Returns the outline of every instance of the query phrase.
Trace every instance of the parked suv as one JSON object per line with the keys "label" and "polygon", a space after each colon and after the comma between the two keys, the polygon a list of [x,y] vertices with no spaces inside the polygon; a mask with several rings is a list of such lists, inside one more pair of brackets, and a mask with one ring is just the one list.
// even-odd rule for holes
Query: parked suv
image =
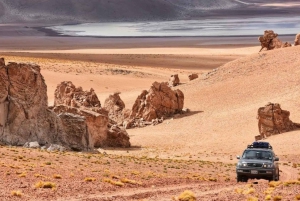
{"label": "parked suv", "polygon": [[270,181],[279,181],[279,167],[278,163],[279,159],[275,154],[273,150],[271,145],[267,142],[254,142],[245,149],[242,156],[237,156],[238,162],[236,168],[237,178],[237,182],[247,182],[248,178],[267,179]]}

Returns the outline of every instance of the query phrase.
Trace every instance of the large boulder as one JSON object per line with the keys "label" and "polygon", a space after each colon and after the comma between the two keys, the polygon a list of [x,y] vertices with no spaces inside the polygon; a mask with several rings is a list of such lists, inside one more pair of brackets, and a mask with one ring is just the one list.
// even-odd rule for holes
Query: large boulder
{"label": "large boulder", "polygon": [[276,32],[275,34],[273,30],[266,30],[264,33],[264,35],[259,37],[258,40],[260,41],[261,45],[261,50],[271,50],[280,48],[289,47],[291,46],[291,44],[287,42],[283,43],[282,41],[278,39],[278,35]]}
{"label": "large boulder", "polygon": [[278,134],[290,131],[295,129],[298,125],[299,124],[294,123],[289,119],[290,113],[290,112],[286,110],[282,110],[279,104],[277,103],[269,103],[264,107],[262,107],[258,109],[258,117],[257,115],[258,121],[258,126],[261,140],[262,139],[268,137],[272,135]]}
{"label": "large boulder", "polygon": [[60,142],[68,147],[68,145],[65,140],[65,134],[59,117],[54,113],[48,109],[47,94],[47,87],[44,81],[44,79],[40,72],[40,68],[39,65],[19,63],[21,64],[13,63],[5,64],[3,59],[1,59],[0,65],[0,141],[5,144],[22,146],[27,142],[37,142],[41,145],[46,145],[50,143]]}
{"label": "large boulder", "polygon": [[295,42],[294,45],[296,46],[300,45],[300,33],[298,34],[297,34],[295,38]]}
{"label": "large boulder", "polygon": [[130,116],[131,119],[138,118],[138,119],[143,118],[143,120],[151,122],[154,119],[171,116],[176,113],[180,113],[183,108],[184,102],[184,96],[183,92],[178,89],[174,90],[171,89],[166,82],[158,83],[159,82],[154,82],[148,91],[144,90],[137,98],[132,108]]}
{"label": "large boulder", "polygon": [[[89,143],[90,148],[91,147],[100,147],[105,145],[105,142],[107,138],[107,134],[108,130],[107,126],[109,121],[108,117],[107,112],[106,110],[100,109],[96,112],[86,109],[81,109],[64,105],[58,105],[53,108],[53,111],[60,117],[68,118],[68,117],[72,118],[71,114],[75,116],[73,117],[78,117],[78,121],[82,121],[80,120],[83,119],[86,126],[86,130],[87,134],[83,133],[82,131],[82,135],[87,137],[85,137]],[[73,132],[72,129],[67,128],[66,133],[67,133],[71,136]],[[76,124],[74,125],[70,123],[70,127],[78,127]],[[65,114],[69,114],[67,115],[65,117]],[[74,121],[76,120],[72,120],[70,121]]]}

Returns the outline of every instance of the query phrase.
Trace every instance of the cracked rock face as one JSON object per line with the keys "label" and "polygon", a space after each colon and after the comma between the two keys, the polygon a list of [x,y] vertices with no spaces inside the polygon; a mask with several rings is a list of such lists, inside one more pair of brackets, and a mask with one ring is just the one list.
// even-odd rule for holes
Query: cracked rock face
{"label": "cracked rock face", "polygon": [[47,100],[47,87],[41,74],[40,73],[40,66],[29,64],[24,64],[10,63],[6,66],[3,58],[0,61],[0,129],[0,138],[3,143],[13,145],[23,145],[27,142],[32,141],[37,141],[43,145],[58,140],[57,136],[60,129],[57,123],[58,119],[56,115],[47,109],[48,105]]}
{"label": "cracked rock face", "polygon": [[[125,129],[121,129],[114,120],[114,118],[120,119],[121,124],[123,120],[123,114],[122,112],[125,107],[124,102],[120,98],[118,94],[115,94],[109,97],[105,103],[106,107],[109,111],[102,108],[99,100],[96,94],[92,88],[90,91],[83,91],[81,87],[76,88],[72,82],[63,82],[58,85],[55,94],[55,102],[53,110],[57,115],[68,113],[75,115],[79,115],[80,117],[84,117],[87,127],[87,133],[89,137],[89,144],[93,147],[100,147],[104,146],[117,147],[130,147],[129,137]],[[119,116],[116,116],[118,112]],[[113,120],[109,119],[113,117]],[[70,129],[70,133],[72,133]]]}
{"label": "cracked rock face", "polygon": [[80,108],[81,107],[91,108],[94,107],[101,107],[100,101],[99,100],[93,89],[91,87],[90,91],[83,91],[82,87],[78,87],[77,89],[73,83],[69,81],[64,81],[58,85],[56,91],[55,89],[55,93],[54,106],[63,104],[63,105]]}
{"label": "cracked rock face", "polygon": [[119,125],[122,125],[124,120],[125,119],[130,115],[126,114],[129,113],[125,108],[125,104],[122,100],[119,94],[121,93],[115,93],[111,95],[105,100],[104,106],[104,110],[105,108],[108,112],[109,118],[114,121]]}
{"label": "cracked rock face", "polygon": [[170,116],[180,112],[183,108],[184,102],[184,95],[182,91],[178,89],[174,90],[171,89],[166,82],[158,83],[159,82],[154,82],[151,87],[148,91],[145,90],[139,95],[134,104],[130,116],[131,119],[138,118],[142,118],[146,121],[152,121],[153,119]]}
{"label": "cracked rock face", "polygon": [[282,110],[279,104],[277,103],[270,103],[263,107],[259,108],[258,111],[258,117],[257,115],[258,121],[258,126],[261,137],[264,138],[269,136],[286,132],[293,130],[297,127],[297,124],[293,123],[289,118],[290,114],[290,112],[286,110]]}

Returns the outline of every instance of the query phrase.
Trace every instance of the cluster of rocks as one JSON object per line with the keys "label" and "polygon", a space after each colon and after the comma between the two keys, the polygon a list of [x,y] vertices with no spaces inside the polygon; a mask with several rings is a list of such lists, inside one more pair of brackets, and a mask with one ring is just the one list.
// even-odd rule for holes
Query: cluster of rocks
{"label": "cluster of rocks", "polygon": [[[178,74],[173,74],[175,75],[171,75],[171,77],[169,79],[168,84],[170,87],[174,87],[180,84],[180,80]],[[189,80],[191,81],[198,78],[198,74],[192,74],[188,75]]]}
{"label": "cluster of rocks", "polygon": [[264,50],[262,49],[271,50],[281,48],[287,47],[291,47],[292,46],[291,44],[287,42],[283,43],[282,41],[278,39],[278,35],[276,32],[275,34],[273,30],[265,30],[264,33],[264,35],[259,37],[258,40],[260,41],[261,45],[261,49],[260,51]]}
{"label": "cluster of rocks", "polygon": [[300,126],[298,125],[300,124],[294,123],[289,119],[290,113],[289,111],[281,109],[280,104],[276,103],[268,103],[265,107],[261,107],[258,109],[258,113],[257,117],[258,121],[258,126],[260,135],[255,137],[256,140],[260,140],[270,136],[273,135],[282,133],[290,131],[295,129]]}
{"label": "cluster of rocks", "polygon": [[0,59],[0,141],[5,144],[21,146],[28,142],[36,142],[41,146],[45,146],[47,149],[53,145],[61,146],[72,150],[85,151],[92,150],[96,147],[105,146],[117,146],[130,147],[129,137],[126,130],[110,123],[107,111],[101,107],[100,101],[92,89],[89,91],[83,91],[81,87],[77,88],[70,82],[63,82],[59,84],[55,92],[55,103],[54,107],[48,107],[47,92],[47,87],[43,77],[40,72],[40,67],[34,64],[14,63],[5,64],[4,59]]}

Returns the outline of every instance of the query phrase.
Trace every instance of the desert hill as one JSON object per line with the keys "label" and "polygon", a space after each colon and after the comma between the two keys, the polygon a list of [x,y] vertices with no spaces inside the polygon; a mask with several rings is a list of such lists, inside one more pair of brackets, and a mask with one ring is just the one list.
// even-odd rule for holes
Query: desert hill
{"label": "desert hill", "polygon": [[[56,0],[44,0],[40,1],[34,0],[0,0],[0,23],[50,23],[50,24],[65,23],[96,22],[111,21],[140,21],[163,20],[190,19],[198,19],[202,17],[215,17],[250,16],[254,16],[272,14],[282,14],[286,15],[296,13],[298,8],[288,7],[276,7],[272,8],[261,6],[253,1],[221,0],[150,0],[146,1],[142,0],[114,0],[110,1],[102,0],[92,0],[88,1],[80,0],[66,0],[62,1]],[[271,1],[262,0],[258,3],[271,3],[277,1]]]}
{"label": "desert hill", "polygon": [[[169,123],[163,124],[153,127],[144,128],[142,132],[139,130],[130,130],[129,133],[135,137],[132,138],[133,144],[139,143],[148,146],[164,147],[166,141],[172,142],[173,146],[171,150],[181,151],[187,153],[191,153],[195,150],[202,152],[206,151],[214,153],[225,153],[225,156],[240,154],[244,147],[254,140],[254,135],[258,135],[258,129],[256,116],[258,108],[270,102],[279,102],[283,108],[291,111],[291,119],[295,122],[300,122],[299,105],[300,60],[299,55],[300,51],[300,47],[293,47],[291,48],[283,49],[253,54],[249,56],[241,58],[226,64],[214,70],[203,76],[201,80],[196,80],[178,87],[185,95],[185,106],[192,110],[191,115],[181,118],[170,120]],[[268,139],[276,149],[279,154],[294,154],[297,149],[297,142],[299,140],[299,130],[274,136]],[[289,146],[284,146],[284,142]]]}

